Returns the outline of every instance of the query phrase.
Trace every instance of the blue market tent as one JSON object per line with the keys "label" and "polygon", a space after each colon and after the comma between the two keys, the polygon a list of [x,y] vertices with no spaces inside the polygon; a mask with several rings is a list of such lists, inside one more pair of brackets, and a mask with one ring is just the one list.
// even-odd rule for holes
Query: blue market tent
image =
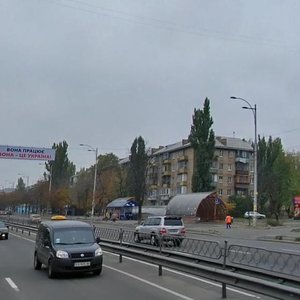
{"label": "blue market tent", "polygon": [[135,219],[137,215],[137,211],[138,204],[133,197],[128,197],[126,198],[118,198],[109,203],[106,207],[106,217],[108,214],[110,219],[112,215],[117,215],[118,218],[122,220]]}

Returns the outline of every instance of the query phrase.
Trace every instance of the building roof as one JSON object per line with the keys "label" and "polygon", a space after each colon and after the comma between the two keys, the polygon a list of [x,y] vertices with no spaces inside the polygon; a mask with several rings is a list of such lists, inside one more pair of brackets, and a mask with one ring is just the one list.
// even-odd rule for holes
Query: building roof
{"label": "building roof", "polygon": [[191,216],[195,216],[199,205],[205,198],[209,196],[212,192],[201,192],[203,193],[198,193],[182,194],[174,196],[169,202],[167,207],[166,214],[167,215],[176,215]]}
{"label": "building roof", "polygon": [[120,208],[126,206],[136,206],[137,204],[137,203],[134,199],[134,197],[128,197],[124,198],[118,198],[114,200],[107,205],[107,208]]}
{"label": "building roof", "polygon": [[188,140],[182,140],[182,141],[172,144],[164,146],[165,147],[160,147],[160,149],[154,152],[153,155],[157,155],[168,152],[177,151],[177,150],[190,147],[190,142],[189,144]]}
{"label": "building roof", "polygon": [[[253,148],[250,142],[244,140],[244,139],[232,137],[216,136],[215,141],[215,148],[218,149],[222,148],[225,149],[243,150],[248,151],[253,151]],[[180,141],[179,142],[164,146],[160,146],[158,150],[152,149],[153,151],[152,155],[154,156],[166,153],[177,151],[181,149],[192,147],[188,139],[184,139]],[[129,156],[125,158],[121,159],[120,160],[120,164],[127,164],[130,160]]]}
{"label": "building roof", "polygon": [[253,148],[251,144],[243,139],[233,137],[229,137],[217,136],[216,139],[216,143],[215,147],[218,148],[225,148],[250,151],[253,151]]}

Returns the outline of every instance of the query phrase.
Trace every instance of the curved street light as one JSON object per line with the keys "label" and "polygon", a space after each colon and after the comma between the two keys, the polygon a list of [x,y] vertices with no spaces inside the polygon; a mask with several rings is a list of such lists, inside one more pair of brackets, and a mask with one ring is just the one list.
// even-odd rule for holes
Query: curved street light
{"label": "curved street light", "polygon": [[[246,109],[251,109],[254,117],[254,128],[255,132],[254,147],[254,190],[253,207],[253,211],[256,212],[257,212],[257,110],[256,105],[255,103],[254,108],[246,99],[239,97],[231,96],[230,99],[236,100],[240,100],[245,102],[248,106],[244,106],[241,108]],[[253,226],[256,226],[256,215],[254,212],[253,222]]]}
{"label": "curved street light", "polygon": [[91,146],[87,144],[80,144],[80,146],[83,146],[88,148],[88,151],[92,151],[95,152],[95,167],[94,178],[93,191],[92,208],[91,214],[92,220],[93,221],[95,205],[95,201],[96,187],[97,169],[98,155],[98,147],[94,148]]}

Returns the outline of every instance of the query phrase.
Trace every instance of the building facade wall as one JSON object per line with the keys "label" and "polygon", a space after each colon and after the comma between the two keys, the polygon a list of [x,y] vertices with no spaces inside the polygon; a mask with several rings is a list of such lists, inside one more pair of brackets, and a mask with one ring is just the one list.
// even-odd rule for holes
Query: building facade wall
{"label": "building facade wall", "polygon": [[[166,205],[174,195],[192,193],[192,178],[194,170],[194,150],[185,139],[177,146],[170,149],[166,147],[152,155],[150,165],[147,176],[147,184],[148,196],[145,204],[156,205]],[[253,195],[253,150],[249,149],[235,149],[222,144],[217,143],[215,153],[215,160],[212,164],[211,168],[211,172],[213,188],[224,201],[228,201],[229,197],[235,195]]]}

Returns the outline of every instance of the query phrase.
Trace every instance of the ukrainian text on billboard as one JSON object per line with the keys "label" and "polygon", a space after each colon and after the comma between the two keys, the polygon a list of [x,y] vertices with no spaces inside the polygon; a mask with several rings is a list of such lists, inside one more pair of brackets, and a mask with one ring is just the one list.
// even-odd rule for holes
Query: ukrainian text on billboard
{"label": "ukrainian text on billboard", "polygon": [[55,149],[49,148],[28,147],[20,146],[16,146],[0,145],[0,159],[13,159],[32,160],[36,160],[51,161],[55,160]]}

